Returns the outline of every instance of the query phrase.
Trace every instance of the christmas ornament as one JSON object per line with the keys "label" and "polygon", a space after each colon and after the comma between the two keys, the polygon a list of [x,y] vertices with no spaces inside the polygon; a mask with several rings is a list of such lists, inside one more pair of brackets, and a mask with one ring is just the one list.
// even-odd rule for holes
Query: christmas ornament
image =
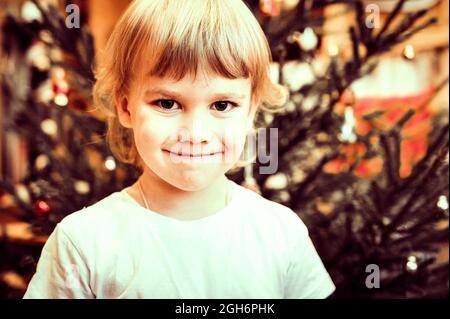
{"label": "christmas ornament", "polygon": [[[290,11],[294,9],[298,4],[300,0],[260,0],[260,9],[265,15],[272,16],[276,16],[280,15],[281,11]],[[311,2],[313,1],[308,1]]]}
{"label": "christmas ornament", "polygon": [[76,191],[80,194],[84,194],[82,195],[89,193],[90,189],[90,186],[88,182],[82,180],[78,180],[74,182],[74,187]]}
{"label": "christmas ornament", "polygon": [[53,91],[57,94],[63,94],[67,95],[69,88],[68,83],[63,79],[55,79],[53,83]]}
{"label": "christmas ornament", "polygon": [[[52,61],[60,61],[64,60],[64,54],[62,50],[60,48],[56,47],[52,47],[49,54]],[[59,70],[56,72],[62,73],[64,76],[65,72],[64,69],[57,67],[53,67],[52,70],[55,69]],[[64,77],[60,77],[58,78],[62,78]]]}
{"label": "christmas ornament", "polygon": [[[64,69],[60,67],[52,67],[51,72],[51,78],[54,80],[64,80],[65,76],[66,73]],[[52,51],[51,50],[51,55],[56,53]],[[57,58],[52,56],[52,59],[56,59]],[[56,51],[59,53],[60,53],[60,51]]]}
{"label": "christmas ornament", "polygon": [[7,271],[0,273],[0,281],[4,282],[6,285],[13,289],[22,290],[26,290],[27,286],[27,284],[23,277],[20,276],[17,272],[10,270],[11,271]]}
{"label": "christmas ornament", "polygon": [[333,203],[326,201],[321,198],[318,198],[316,201],[316,207],[319,212],[325,215],[327,215],[331,213],[333,211],[334,207]]}
{"label": "christmas ornament", "polygon": [[354,132],[354,129],[356,125],[356,120],[353,113],[353,109],[350,105],[345,108],[344,119],[345,117],[344,123],[341,129],[341,134],[340,132],[339,138],[342,142],[346,142],[353,143],[356,141],[357,137]]}
{"label": "christmas ornament", "polygon": [[36,96],[38,101],[46,105],[48,104],[54,99],[55,95],[52,82],[49,78],[40,85],[36,91]]}
{"label": "christmas ornament", "polygon": [[286,11],[290,11],[296,7],[298,5],[299,1],[300,0],[285,0],[281,1],[281,6],[282,10]]}
{"label": "christmas ornament", "polygon": [[42,30],[39,32],[39,36],[40,40],[47,44],[53,44],[53,38],[51,32],[47,30]]}
{"label": "christmas ornament", "polygon": [[50,68],[51,63],[47,53],[47,49],[44,43],[40,42],[37,42],[28,50],[26,60],[27,58],[27,62],[36,67],[38,70],[43,71],[48,71]]}
{"label": "christmas ornament", "polygon": [[298,167],[296,167],[292,174],[292,181],[295,183],[299,183],[303,181],[307,176],[304,170]]}
{"label": "christmas ornament", "polygon": [[415,274],[417,272],[418,268],[417,260],[415,256],[409,256],[406,265],[406,271],[412,274]]}
{"label": "christmas ornament", "polygon": [[303,62],[293,61],[289,61],[283,65],[282,74],[283,72],[283,78],[288,87],[291,92],[295,92],[301,89],[303,86],[314,83],[317,80],[312,68],[311,68],[310,64]]}
{"label": "christmas ornament", "polygon": [[31,1],[27,1],[22,5],[21,10],[21,15],[24,21],[28,22],[39,21],[37,22],[42,22],[42,15],[38,7]]}
{"label": "christmas ornament", "polygon": [[441,208],[443,210],[447,210],[449,208],[449,204],[446,196],[445,195],[441,195],[439,198],[438,202],[437,203],[437,207]]}
{"label": "christmas ornament", "polygon": [[264,120],[267,126],[268,124],[269,126],[270,122],[271,124],[274,118],[274,115],[270,113],[266,112],[265,112],[263,116],[264,116]]}
{"label": "christmas ornament", "polygon": [[411,45],[406,45],[403,51],[403,57],[408,60],[413,60],[415,57],[415,51],[413,46]]}
{"label": "christmas ornament", "polygon": [[284,189],[287,187],[288,183],[288,179],[286,174],[282,173],[277,173],[267,178],[265,185],[268,189],[279,190]]}
{"label": "christmas ornament", "polygon": [[55,79],[53,83],[53,92],[55,93],[54,100],[55,104],[59,105],[60,106],[66,106],[68,103],[68,99],[67,95],[69,90],[69,86],[67,82],[63,79]]}
{"label": "christmas ornament", "polygon": [[305,51],[311,51],[317,48],[318,42],[318,38],[311,27],[307,27],[301,35],[299,35],[298,40],[299,46]]}
{"label": "christmas ornament", "polygon": [[59,106],[66,106],[68,103],[68,99],[67,95],[63,94],[56,94],[54,98],[54,103]]}
{"label": "christmas ornament", "polygon": [[315,94],[310,94],[312,95],[309,95],[302,101],[301,108],[306,112],[310,111],[318,104],[319,100],[319,96]]}
{"label": "christmas ornament", "polygon": [[33,208],[34,212],[37,217],[41,217],[48,214],[50,211],[50,207],[46,201],[42,200],[39,200],[34,203],[34,207]]}
{"label": "christmas ornament", "polygon": [[287,41],[287,42],[292,44],[294,43],[298,43],[299,45],[299,40],[301,36],[301,33],[299,31],[295,31],[290,35],[288,36]]}
{"label": "christmas ornament", "polygon": [[26,203],[30,203],[30,201],[31,201],[29,192],[26,186],[22,184],[17,184],[15,187],[18,198],[22,201]]}
{"label": "christmas ornament", "polygon": [[266,15],[269,16],[276,16],[280,15],[281,11],[281,0],[260,0],[259,4],[261,12]]}
{"label": "christmas ornament", "polygon": [[56,137],[57,130],[57,126],[56,122],[52,119],[46,119],[41,122],[41,128],[43,132],[50,136],[55,137]]}
{"label": "christmas ornament", "polygon": [[280,202],[285,203],[289,201],[290,199],[290,195],[288,191],[284,190],[283,190],[278,193],[278,200],[279,198]]}
{"label": "christmas ornament", "polygon": [[285,106],[284,109],[287,112],[292,112],[296,110],[296,106],[294,102],[290,101],[288,101]]}
{"label": "christmas ornament", "polygon": [[35,166],[37,170],[41,170],[48,166],[50,162],[48,156],[44,154],[40,154],[36,159],[35,162]]}
{"label": "christmas ornament", "polygon": [[108,156],[105,161],[104,164],[107,170],[112,171],[116,169],[116,163],[115,159],[111,156]]}

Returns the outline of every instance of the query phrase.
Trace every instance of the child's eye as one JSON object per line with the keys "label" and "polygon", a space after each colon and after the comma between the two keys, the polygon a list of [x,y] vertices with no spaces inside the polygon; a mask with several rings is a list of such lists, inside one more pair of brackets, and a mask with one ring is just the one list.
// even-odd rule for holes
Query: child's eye
{"label": "child's eye", "polygon": [[229,101],[218,101],[220,102],[215,102],[213,105],[213,109],[214,107],[216,111],[223,112],[228,112],[238,106],[237,104]]}
{"label": "child's eye", "polygon": [[[219,113],[226,113],[239,106],[237,104],[229,101],[218,101],[220,102],[215,102],[213,105]],[[159,108],[164,110],[165,111],[172,111],[178,109],[173,107],[178,104],[177,103],[177,102],[173,100],[168,100],[160,99],[162,100],[157,100],[150,104],[152,104],[157,105]]]}
{"label": "child's eye", "polygon": [[164,111],[172,111],[178,109],[179,109],[178,103],[173,100],[159,99],[161,100],[156,100],[153,104],[157,105],[160,108]]}

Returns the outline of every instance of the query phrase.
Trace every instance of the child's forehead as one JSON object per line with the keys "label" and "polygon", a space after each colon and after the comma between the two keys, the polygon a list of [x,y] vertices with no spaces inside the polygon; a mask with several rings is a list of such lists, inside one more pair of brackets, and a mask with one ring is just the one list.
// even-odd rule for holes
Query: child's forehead
{"label": "child's forehead", "polygon": [[245,82],[250,80],[250,78],[229,78],[219,74],[210,73],[206,74],[196,74],[198,75],[187,74],[178,78],[173,77],[169,76],[159,76],[147,75],[145,82],[154,84],[183,85],[183,84],[190,85],[196,85],[211,86],[215,84],[228,84],[240,82]]}
{"label": "child's forehead", "polygon": [[166,89],[170,88],[174,90],[179,89],[192,89],[196,88],[215,91],[234,91],[243,94],[251,88],[251,80],[249,77],[245,78],[229,78],[222,75],[210,72],[202,72],[195,74],[190,73],[178,78],[170,76],[158,76],[147,73],[140,83],[147,89],[152,88],[155,90],[162,89]]}

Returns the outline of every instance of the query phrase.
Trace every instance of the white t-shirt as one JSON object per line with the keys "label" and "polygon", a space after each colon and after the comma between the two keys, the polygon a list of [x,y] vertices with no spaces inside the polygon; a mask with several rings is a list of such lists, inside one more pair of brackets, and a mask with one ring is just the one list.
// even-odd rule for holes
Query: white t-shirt
{"label": "white t-shirt", "polygon": [[184,221],[162,215],[144,208],[123,189],[108,196],[92,205],[65,217],[56,227],[43,248],[35,273],[23,298],[225,298],[250,299],[261,298],[279,299],[286,298],[326,298],[336,289],[311,241],[306,227],[299,217],[291,209],[271,201],[233,182],[234,193],[230,203],[217,213],[196,220]]}

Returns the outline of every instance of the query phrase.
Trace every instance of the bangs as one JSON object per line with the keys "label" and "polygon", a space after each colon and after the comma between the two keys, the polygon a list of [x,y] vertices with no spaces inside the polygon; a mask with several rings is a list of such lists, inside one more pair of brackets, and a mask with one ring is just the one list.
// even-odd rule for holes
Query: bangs
{"label": "bangs", "polygon": [[[241,78],[248,78],[252,72],[248,62],[236,52],[236,47],[228,46],[220,50],[216,49],[220,47],[220,43],[209,43],[205,44],[205,33],[196,32],[197,38],[191,43],[187,43],[187,39],[181,39],[181,42],[172,41],[158,53],[156,58],[150,60],[145,64],[148,69],[147,76],[168,77],[178,81],[188,74],[197,75],[199,70],[214,73],[230,79]],[[218,40],[214,39],[211,42]],[[143,55],[148,57],[148,54]]]}
{"label": "bangs", "polygon": [[139,2],[145,8],[139,8],[140,15],[138,25],[140,25],[138,46],[140,42],[139,54],[135,55],[133,63],[135,70],[134,74],[144,73],[140,76],[168,77],[178,81],[188,74],[196,75],[201,70],[217,74],[230,79],[243,78],[252,78],[252,89],[256,88],[257,84],[266,76],[270,61],[270,53],[265,36],[250,11],[242,1],[193,0],[187,1],[168,1],[159,0]]}

